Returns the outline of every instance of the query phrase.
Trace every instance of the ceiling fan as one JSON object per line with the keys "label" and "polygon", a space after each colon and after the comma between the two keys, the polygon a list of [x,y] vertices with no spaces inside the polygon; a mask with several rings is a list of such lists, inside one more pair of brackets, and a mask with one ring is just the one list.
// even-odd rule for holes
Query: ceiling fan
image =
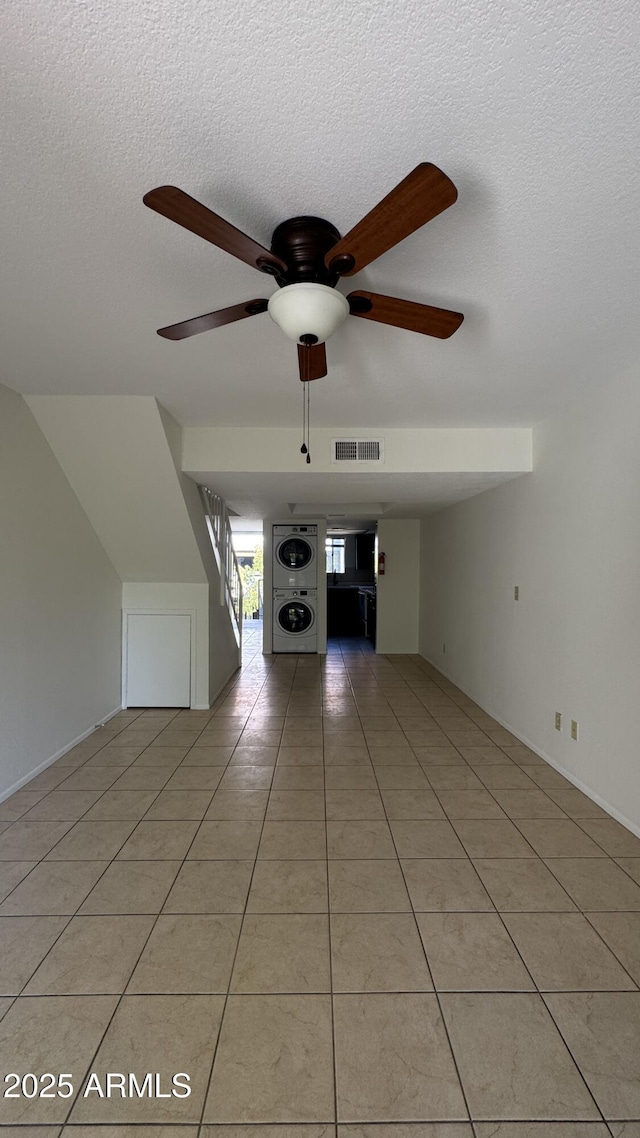
{"label": "ceiling fan", "polygon": [[347,314],[444,339],[452,335],[464,320],[460,313],[358,289],[345,296],[335,288],[340,277],[355,274],[454,203],[458,192],[450,179],[432,163],[421,163],[360,221],[344,238],[328,220],[309,216],[294,217],[279,224],[272,235],[270,251],[176,187],[163,186],[150,191],[142,198],[146,206],[263,272],[274,277],[281,290],[268,299],[254,299],[159,329],[158,335],[176,341],[267,311],[284,332],[297,343],[300,380],[305,382],[327,375],[325,342],[346,318]]}

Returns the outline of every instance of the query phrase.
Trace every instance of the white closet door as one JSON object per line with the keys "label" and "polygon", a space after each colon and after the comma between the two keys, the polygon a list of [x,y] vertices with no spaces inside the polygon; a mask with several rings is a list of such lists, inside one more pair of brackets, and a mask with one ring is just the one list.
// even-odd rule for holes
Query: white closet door
{"label": "white closet door", "polygon": [[127,620],[127,678],[126,705],[132,707],[189,707],[191,682],[191,617],[186,614],[129,614]]}

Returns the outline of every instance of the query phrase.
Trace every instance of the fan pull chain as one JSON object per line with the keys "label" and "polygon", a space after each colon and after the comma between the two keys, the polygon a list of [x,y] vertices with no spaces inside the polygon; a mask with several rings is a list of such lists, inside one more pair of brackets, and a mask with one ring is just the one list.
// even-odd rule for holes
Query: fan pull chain
{"label": "fan pull chain", "polygon": [[310,402],[309,381],[303,381],[303,442],[300,450],[303,455],[306,455],[306,463],[310,465],[311,459],[309,448],[309,429],[310,407]]}

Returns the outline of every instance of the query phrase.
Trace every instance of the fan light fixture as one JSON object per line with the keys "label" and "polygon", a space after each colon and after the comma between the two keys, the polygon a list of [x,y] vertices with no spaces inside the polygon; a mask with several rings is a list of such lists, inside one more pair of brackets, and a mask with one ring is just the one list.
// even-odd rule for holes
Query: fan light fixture
{"label": "fan light fixture", "polygon": [[268,314],[288,337],[300,344],[311,345],[324,342],[330,338],[350,313],[349,304],[345,296],[334,288],[314,282],[299,282],[280,288],[268,301]]}

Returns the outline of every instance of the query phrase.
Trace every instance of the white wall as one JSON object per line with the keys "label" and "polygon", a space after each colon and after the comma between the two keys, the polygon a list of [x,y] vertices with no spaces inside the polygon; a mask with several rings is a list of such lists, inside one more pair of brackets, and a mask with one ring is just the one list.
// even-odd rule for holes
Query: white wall
{"label": "white wall", "polygon": [[0,385],[0,689],[0,797],[4,797],[120,705],[120,580],[26,403],[20,396]]}
{"label": "white wall", "polygon": [[377,575],[376,653],[414,653],[418,652],[419,632],[420,536],[420,522],[416,520],[381,520],[377,524],[377,551],[386,553],[385,576]]}
{"label": "white wall", "polygon": [[[638,483],[640,471],[640,376],[636,368],[534,432],[534,473],[445,510],[423,523],[420,651],[477,702],[624,820],[640,828],[640,524]],[[569,739],[569,719],[579,721],[579,742]],[[563,733],[554,731],[554,711],[563,713]],[[513,586],[519,585],[520,599],[514,602]]]}

